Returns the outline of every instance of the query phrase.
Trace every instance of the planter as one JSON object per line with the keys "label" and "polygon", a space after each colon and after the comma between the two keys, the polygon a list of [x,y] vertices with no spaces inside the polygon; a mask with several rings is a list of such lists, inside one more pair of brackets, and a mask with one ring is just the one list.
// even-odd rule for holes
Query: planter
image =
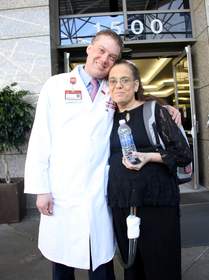
{"label": "planter", "polygon": [[13,178],[11,183],[10,184],[2,183],[1,179],[0,181],[0,224],[7,223],[15,223],[20,222],[23,217],[24,217],[26,208],[26,201],[24,191],[24,182],[23,178]]}

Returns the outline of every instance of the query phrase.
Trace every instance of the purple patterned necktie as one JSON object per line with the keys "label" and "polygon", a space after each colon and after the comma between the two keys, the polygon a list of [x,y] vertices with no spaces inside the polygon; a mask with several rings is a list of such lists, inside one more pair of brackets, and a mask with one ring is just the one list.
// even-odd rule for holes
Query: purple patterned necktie
{"label": "purple patterned necktie", "polygon": [[92,86],[92,90],[90,91],[90,95],[92,102],[93,102],[95,98],[99,87],[98,82],[98,80],[94,78],[92,78],[92,80],[90,82]]}

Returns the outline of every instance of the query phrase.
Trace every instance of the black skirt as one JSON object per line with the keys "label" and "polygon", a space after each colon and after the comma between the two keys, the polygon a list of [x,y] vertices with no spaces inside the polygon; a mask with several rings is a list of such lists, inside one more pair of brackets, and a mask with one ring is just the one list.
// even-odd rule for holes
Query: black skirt
{"label": "black skirt", "polygon": [[[179,207],[143,207],[137,209],[137,215],[141,217],[140,236],[138,240],[136,258],[132,267],[128,269],[125,269],[124,276],[124,280],[181,280],[181,253],[180,230]],[[125,262],[127,262],[128,250],[128,242],[127,233],[126,218],[129,214],[129,208],[123,208],[114,207],[112,208],[114,227],[119,249],[122,257]]]}

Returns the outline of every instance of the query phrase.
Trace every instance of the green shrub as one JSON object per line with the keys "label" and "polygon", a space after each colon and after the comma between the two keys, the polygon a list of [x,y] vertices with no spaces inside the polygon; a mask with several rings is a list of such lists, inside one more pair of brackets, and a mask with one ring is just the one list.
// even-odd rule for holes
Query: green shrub
{"label": "green shrub", "polygon": [[15,90],[16,83],[5,87],[0,90],[0,152],[2,155],[2,159],[5,166],[5,178],[8,183],[8,175],[10,182],[10,177],[8,167],[8,163],[6,159],[5,153],[16,149],[17,151],[21,152],[22,146],[26,143],[28,135],[32,126],[34,114],[34,110],[33,106],[24,100],[24,97],[31,92],[24,90]]}

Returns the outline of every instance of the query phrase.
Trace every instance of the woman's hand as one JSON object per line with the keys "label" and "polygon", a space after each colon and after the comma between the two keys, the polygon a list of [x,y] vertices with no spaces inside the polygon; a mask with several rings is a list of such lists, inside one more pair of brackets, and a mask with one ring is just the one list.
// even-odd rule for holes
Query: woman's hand
{"label": "woman's hand", "polygon": [[140,163],[138,164],[132,164],[127,158],[123,157],[122,162],[125,167],[129,169],[138,171],[139,170],[146,164],[149,162],[154,162],[163,163],[162,158],[160,154],[161,153],[155,152],[144,153],[138,152],[133,152],[133,156],[139,159],[140,161]]}
{"label": "woman's hand", "polygon": [[152,161],[152,159],[153,153],[147,153],[133,152],[133,156],[139,159],[140,161],[141,162],[137,164],[133,164],[125,157],[123,157],[122,162],[125,167],[132,170],[137,170],[137,171],[141,169],[145,164],[151,161]]}

